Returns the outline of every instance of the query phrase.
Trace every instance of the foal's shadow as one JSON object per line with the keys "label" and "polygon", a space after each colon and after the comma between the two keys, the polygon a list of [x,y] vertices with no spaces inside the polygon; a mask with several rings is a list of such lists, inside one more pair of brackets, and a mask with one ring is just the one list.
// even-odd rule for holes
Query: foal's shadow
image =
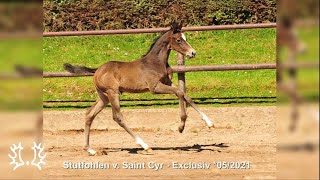
{"label": "foal's shadow", "polygon": [[282,152],[282,151],[287,152],[297,152],[301,151],[312,152],[317,151],[319,148],[319,143],[307,142],[299,144],[278,144],[277,147],[277,151]]}
{"label": "foal's shadow", "polygon": [[[221,143],[217,144],[215,143],[213,144],[203,145],[195,144],[192,146],[173,147],[152,147],[152,150],[157,151],[185,151],[197,153],[199,152],[206,151],[219,152],[219,153],[224,149],[229,147],[230,146],[223,144],[225,143]],[[115,152],[126,151],[131,154],[138,154],[139,151],[143,151],[145,149],[141,148],[103,148],[102,151],[107,153],[111,152]]]}

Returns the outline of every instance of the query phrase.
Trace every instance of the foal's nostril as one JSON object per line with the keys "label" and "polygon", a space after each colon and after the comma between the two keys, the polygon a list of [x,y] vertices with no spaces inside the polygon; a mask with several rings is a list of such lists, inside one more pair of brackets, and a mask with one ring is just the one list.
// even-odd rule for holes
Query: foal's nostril
{"label": "foal's nostril", "polygon": [[196,55],[196,52],[194,51],[191,53],[193,57]]}

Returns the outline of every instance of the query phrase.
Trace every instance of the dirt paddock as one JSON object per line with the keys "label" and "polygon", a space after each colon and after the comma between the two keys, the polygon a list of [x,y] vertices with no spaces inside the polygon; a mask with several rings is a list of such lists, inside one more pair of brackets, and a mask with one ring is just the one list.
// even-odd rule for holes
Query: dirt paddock
{"label": "dirt paddock", "polygon": [[[82,149],[84,142],[83,130],[84,126],[84,116],[85,110],[59,111],[44,111],[44,143],[47,150],[46,165],[43,170],[43,175],[47,178],[92,178],[133,179],[149,178],[154,179],[174,179],[189,178],[212,179],[216,178],[251,179],[271,179],[276,177],[276,143],[275,126],[276,106],[258,106],[254,107],[227,107],[201,108],[215,123],[216,128],[208,129],[197,113],[188,107],[188,117],[185,130],[181,135],[178,131],[179,119],[178,108],[150,109],[122,109],[127,125],[133,129],[147,144],[153,148],[153,155],[142,154],[142,148],[136,145],[130,136],[112,120],[111,110],[107,108],[98,115],[92,126],[91,145],[99,154],[95,156],[89,156]],[[65,163],[102,163],[109,164],[111,168],[101,169],[64,169]],[[157,171],[148,166],[150,162],[163,164],[162,168]],[[231,165],[233,163],[247,163],[246,166],[238,167]],[[176,169],[174,163],[179,164],[184,163],[188,164],[179,166],[186,169]],[[225,168],[221,168],[223,162],[230,162]],[[196,167],[191,167],[190,163],[201,164]],[[117,163],[119,167],[114,169],[111,165]],[[206,169],[203,163],[210,164]],[[132,166],[138,164],[142,166]],[[139,169],[129,169],[135,167]]]}

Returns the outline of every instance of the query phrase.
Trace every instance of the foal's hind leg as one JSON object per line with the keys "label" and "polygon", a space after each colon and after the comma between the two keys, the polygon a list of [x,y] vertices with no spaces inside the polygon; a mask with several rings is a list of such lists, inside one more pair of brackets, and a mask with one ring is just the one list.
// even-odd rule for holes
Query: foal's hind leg
{"label": "foal's hind leg", "polygon": [[108,90],[107,93],[108,98],[111,104],[113,115],[113,119],[123,128],[127,131],[136,142],[138,144],[142,147],[148,152],[152,151],[151,150],[151,149],[139,136],[135,135],[131,129],[123,122],[123,116],[120,110],[119,94],[116,93],[112,90]]}
{"label": "foal's hind leg", "polygon": [[85,135],[85,145],[83,149],[87,151],[89,154],[90,155],[95,155],[96,153],[96,151],[90,148],[89,142],[90,130],[91,125],[94,119],[97,115],[105,106],[108,102],[108,98],[103,94],[101,92],[97,91],[99,96],[97,100],[93,106],[86,112],[85,121],[85,131],[84,129]]}

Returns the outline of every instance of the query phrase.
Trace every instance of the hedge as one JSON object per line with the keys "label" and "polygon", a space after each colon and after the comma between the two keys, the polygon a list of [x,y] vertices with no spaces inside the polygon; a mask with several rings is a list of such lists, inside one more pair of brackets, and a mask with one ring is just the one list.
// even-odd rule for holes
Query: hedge
{"label": "hedge", "polygon": [[67,0],[45,0],[43,5],[44,11],[44,31],[69,31],[92,30],[118,29],[135,28],[144,28],[163,27],[167,26],[174,19],[184,22],[184,26],[223,25],[228,24],[262,23],[267,22],[276,22],[276,0],[121,0]]}

